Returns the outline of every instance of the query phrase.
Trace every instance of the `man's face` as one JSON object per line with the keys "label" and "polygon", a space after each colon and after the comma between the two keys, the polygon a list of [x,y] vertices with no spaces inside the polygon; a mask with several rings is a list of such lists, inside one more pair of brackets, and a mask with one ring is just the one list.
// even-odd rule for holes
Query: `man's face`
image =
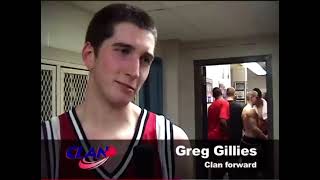
{"label": "man's face", "polygon": [[255,93],[254,92],[251,98],[251,101],[254,106],[257,102],[257,94]]}
{"label": "man's face", "polygon": [[105,40],[102,44],[98,52],[98,55],[94,56],[92,63],[92,67],[89,68],[92,83],[95,89],[95,93],[99,93],[100,96],[111,103],[117,105],[125,105],[129,103],[142,86],[148,75],[153,58],[155,43],[155,39],[151,32],[140,28],[130,23],[121,23],[114,26],[114,33],[112,37]]}

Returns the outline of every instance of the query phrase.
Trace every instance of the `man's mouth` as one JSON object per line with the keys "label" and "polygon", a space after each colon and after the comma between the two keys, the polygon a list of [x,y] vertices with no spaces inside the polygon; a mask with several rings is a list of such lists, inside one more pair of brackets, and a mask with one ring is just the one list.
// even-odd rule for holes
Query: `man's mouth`
{"label": "man's mouth", "polygon": [[125,83],[124,83],[117,81],[116,82],[128,88],[128,89],[132,89],[130,90],[135,91],[135,88],[132,86]]}

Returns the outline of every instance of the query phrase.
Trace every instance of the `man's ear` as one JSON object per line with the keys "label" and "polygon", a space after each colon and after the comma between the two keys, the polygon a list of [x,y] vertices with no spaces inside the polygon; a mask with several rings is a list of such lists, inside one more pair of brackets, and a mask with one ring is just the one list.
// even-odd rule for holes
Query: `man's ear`
{"label": "man's ear", "polygon": [[86,42],[82,50],[82,55],[83,61],[85,65],[89,71],[94,67],[95,62],[95,58],[94,49],[91,44],[90,42]]}

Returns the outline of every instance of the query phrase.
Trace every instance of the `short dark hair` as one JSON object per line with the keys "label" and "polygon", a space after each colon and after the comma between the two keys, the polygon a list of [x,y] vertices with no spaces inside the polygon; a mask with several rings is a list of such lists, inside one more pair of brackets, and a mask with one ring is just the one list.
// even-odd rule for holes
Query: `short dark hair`
{"label": "short dark hair", "polygon": [[260,89],[258,88],[254,88],[253,91],[256,91],[258,93],[258,97],[261,98],[262,98],[262,93]]}
{"label": "short dark hair", "polygon": [[213,87],[212,94],[215,99],[222,95],[222,92],[220,88],[216,87],[214,89]]}
{"label": "short dark hair", "polygon": [[154,22],[150,16],[143,10],[137,7],[130,5],[118,3],[116,4],[112,4],[105,7],[96,13],[90,22],[86,33],[85,42],[90,42],[94,49],[95,55],[98,55],[99,49],[104,40],[113,36],[114,30],[114,26],[122,22],[128,22],[132,23],[142,29],[150,31],[154,35],[155,41],[157,38],[157,31]]}

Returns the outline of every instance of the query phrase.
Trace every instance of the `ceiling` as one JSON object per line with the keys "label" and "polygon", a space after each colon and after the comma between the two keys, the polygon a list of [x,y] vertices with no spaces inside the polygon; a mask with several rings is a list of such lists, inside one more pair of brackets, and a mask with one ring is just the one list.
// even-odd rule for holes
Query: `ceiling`
{"label": "ceiling", "polygon": [[[265,75],[258,75],[253,72],[248,68],[247,69],[248,74],[246,75],[253,77],[258,77],[267,76]],[[266,71],[267,71],[266,64],[266,62],[256,62]],[[240,64],[230,64],[230,68],[233,69],[239,67],[244,67]]]}
{"label": "ceiling", "polygon": [[184,41],[229,39],[236,38],[264,36],[275,35],[279,35],[279,2],[275,1],[71,1],[66,3],[68,3],[93,15],[98,10],[107,5],[116,2],[121,2],[135,5],[147,11],[154,19],[157,27],[160,40],[177,39]]}

